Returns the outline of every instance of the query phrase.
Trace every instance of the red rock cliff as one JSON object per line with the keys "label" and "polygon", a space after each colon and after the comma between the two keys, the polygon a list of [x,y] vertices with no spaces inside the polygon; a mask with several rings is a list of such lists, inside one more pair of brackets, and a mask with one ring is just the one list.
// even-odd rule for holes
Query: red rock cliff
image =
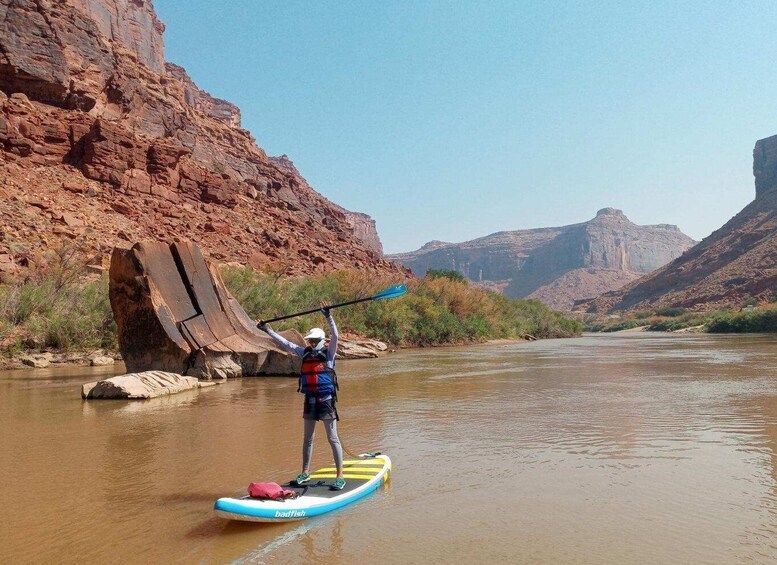
{"label": "red rock cliff", "polygon": [[[383,248],[377,231],[375,222],[369,215],[362,213],[349,211],[334,203],[329,202],[332,206],[343,214],[349,227],[353,229],[354,235],[370,249],[381,256],[383,255]],[[292,178],[296,179],[299,185],[304,187],[309,190],[313,190],[296,168],[291,160],[285,155],[278,157],[270,157],[270,161]]]}
{"label": "red rock cliff", "polygon": [[37,261],[42,250],[73,238],[104,258],[111,246],[150,238],[195,240],[215,259],[237,261],[293,274],[352,267],[400,273],[394,265],[383,260],[380,249],[351,214],[315,192],[298,173],[269,158],[247,130],[241,129],[239,108],[199,90],[182,68],[164,62],[162,35],[165,26],[157,19],[151,2],[140,0],[0,0],[0,180],[0,211],[4,227],[0,241],[0,269],[10,271]]}
{"label": "red rock cliff", "polygon": [[138,0],[72,0],[68,2],[95,24],[104,37],[121,45],[133,53],[137,60],[157,73],[163,73],[165,69],[163,39],[164,25],[158,19],[150,1]]}

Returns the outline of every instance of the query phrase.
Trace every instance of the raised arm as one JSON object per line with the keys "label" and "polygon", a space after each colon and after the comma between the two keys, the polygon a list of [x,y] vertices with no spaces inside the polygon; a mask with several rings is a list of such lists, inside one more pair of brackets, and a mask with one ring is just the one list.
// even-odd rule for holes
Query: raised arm
{"label": "raised arm", "polygon": [[326,308],[325,313],[330,330],[330,337],[327,355],[327,358],[333,367],[336,356],[338,337],[338,329],[330,311]]}
{"label": "raised arm", "polygon": [[274,339],[277,343],[290,352],[294,353],[301,357],[304,355],[305,349],[291,342],[271,329],[269,325],[260,323],[259,327]]}

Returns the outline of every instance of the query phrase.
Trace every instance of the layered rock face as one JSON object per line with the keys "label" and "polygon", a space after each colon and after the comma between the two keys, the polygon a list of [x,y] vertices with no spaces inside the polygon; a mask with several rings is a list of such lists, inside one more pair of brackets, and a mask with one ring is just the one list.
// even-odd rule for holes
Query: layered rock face
{"label": "layered rock face", "polygon": [[754,298],[761,301],[773,299],[777,294],[777,135],[757,142],[754,151],[754,172],[757,198],[727,223],[685,254],[657,271],[628,285],[617,291],[605,294],[585,306],[592,312],[639,310],[670,306],[687,308],[700,311],[739,306],[745,301]]}
{"label": "layered rock face", "polygon": [[[299,371],[299,359],[291,357],[265,333],[257,329],[253,321],[227,291],[216,268],[206,262],[198,247],[190,243],[167,244],[155,242],[138,243],[128,250],[116,249],[111,259],[109,295],[117,327],[118,341],[127,370],[131,372],[162,371],[209,380],[260,374],[293,374]],[[301,346],[304,342],[298,331],[290,330],[282,335]]]}
{"label": "layered rock face", "polygon": [[163,40],[164,25],[158,20],[151,3],[144,0],[115,0],[108,2],[101,0],[69,0],[71,4],[98,27],[103,37],[120,44],[131,51],[137,60],[155,72],[162,73],[165,67]]}
{"label": "layered rock face", "polygon": [[[232,103],[213,97],[209,94],[199,89],[189,76],[185,69],[177,65],[170,63],[166,63],[165,67],[168,73],[178,79],[184,85],[184,99],[189,106],[194,108],[201,113],[216,119],[227,124],[235,128],[241,128],[241,116],[240,109]],[[301,177],[298,172],[297,175]]]}
{"label": "layered rock face", "polygon": [[[368,248],[382,257],[383,255],[383,248],[377,230],[375,222],[369,215],[363,213],[350,211],[332,202],[327,200],[328,204],[340,212],[343,216],[348,227],[353,230],[354,236]],[[287,155],[283,155],[279,157],[270,157],[270,161],[290,177],[298,180],[300,187],[309,192],[313,190],[307,182],[301,175]]]}
{"label": "layered rock face", "polygon": [[0,266],[5,273],[35,262],[39,252],[75,238],[107,263],[107,253],[113,246],[156,237],[195,240],[214,258],[297,274],[349,268],[401,274],[395,265],[382,259],[379,241],[370,218],[344,210],[315,192],[296,169],[266,155],[248,131],[241,129],[239,108],[200,90],[181,67],[164,62],[161,25],[149,0],[0,0],[0,178],[0,214],[8,228],[0,239]]}
{"label": "layered rock face", "polygon": [[460,244],[432,242],[414,252],[387,256],[422,275],[429,269],[449,269],[458,271],[470,280],[492,289],[502,290],[508,296],[519,298],[536,298],[556,309],[569,310],[575,301],[594,296],[621,286],[645,273],[658,268],[680,255],[695,243],[672,225],[639,226],[631,222],[620,210],[606,208],[599,211],[594,219],[584,223],[554,228],[501,232]]}

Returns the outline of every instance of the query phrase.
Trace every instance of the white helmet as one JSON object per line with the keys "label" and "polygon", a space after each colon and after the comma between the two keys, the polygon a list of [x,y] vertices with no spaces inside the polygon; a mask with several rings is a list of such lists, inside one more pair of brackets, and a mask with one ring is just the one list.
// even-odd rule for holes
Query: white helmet
{"label": "white helmet", "polygon": [[319,328],[312,328],[304,337],[305,340],[320,340],[325,338],[325,334],[323,329]]}

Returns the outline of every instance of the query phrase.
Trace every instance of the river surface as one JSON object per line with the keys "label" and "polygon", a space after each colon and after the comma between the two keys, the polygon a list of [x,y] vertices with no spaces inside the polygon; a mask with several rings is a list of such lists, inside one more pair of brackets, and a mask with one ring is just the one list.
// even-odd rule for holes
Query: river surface
{"label": "river surface", "polygon": [[[373,360],[340,362],[340,436],[350,451],[380,450],[390,455],[395,466],[389,485],[364,500],[329,515],[290,524],[229,523],[210,511],[216,497],[240,494],[251,480],[288,480],[299,472],[302,431],[301,404],[294,378],[243,378],[219,386],[152,401],[81,401],[80,384],[109,375],[110,371],[81,369],[0,372],[0,562],[5,563],[577,563],[777,563],[777,337],[613,333],[565,340],[404,351]],[[322,429],[316,439],[314,466],[329,464],[332,456]]]}

